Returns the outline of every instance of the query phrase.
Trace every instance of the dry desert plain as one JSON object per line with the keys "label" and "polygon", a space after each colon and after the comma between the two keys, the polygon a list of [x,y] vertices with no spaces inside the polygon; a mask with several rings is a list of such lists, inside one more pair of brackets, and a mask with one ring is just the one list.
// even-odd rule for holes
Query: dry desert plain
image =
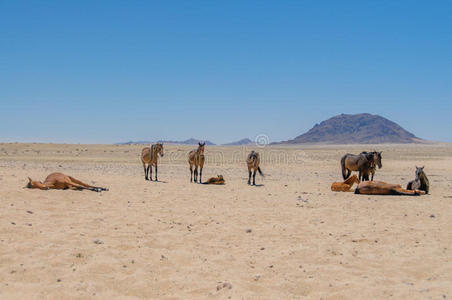
{"label": "dry desert plain", "polygon": [[[231,299],[371,299],[384,298],[425,299],[452,299],[452,147],[448,145],[306,146],[256,148],[262,155],[261,166],[266,178],[257,177],[258,187],[248,186],[245,156],[253,147],[206,147],[206,162],[203,179],[221,174],[226,178],[226,186],[190,184],[186,154],[193,146],[165,145],[165,155],[159,163],[159,182],[145,181],[139,157],[142,145],[90,145],[26,144],[0,144],[0,299],[202,299],[206,298]],[[345,153],[372,149],[383,150],[383,168],[377,171],[376,179],[404,185],[414,177],[415,165],[424,165],[431,184],[431,195],[415,197],[387,196],[372,196],[330,192],[331,183],[340,179],[339,159]],[[41,180],[54,171],[66,173],[86,182],[108,187],[108,192],[37,190],[24,189],[27,176]]]}

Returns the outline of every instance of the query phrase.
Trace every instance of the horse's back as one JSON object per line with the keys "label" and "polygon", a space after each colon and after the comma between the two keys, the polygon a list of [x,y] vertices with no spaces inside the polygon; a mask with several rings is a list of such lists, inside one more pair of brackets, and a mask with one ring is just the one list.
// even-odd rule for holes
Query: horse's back
{"label": "horse's back", "polygon": [[56,181],[64,181],[68,176],[62,173],[58,172],[54,172],[54,173],[49,174],[44,181],[44,183],[45,183]]}
{"label": "horse's back", "polygon": [[141,159],[143,163],[146,163],[150,161],[151,148],[149,147],[144,147],[142,150],[141,155]]}

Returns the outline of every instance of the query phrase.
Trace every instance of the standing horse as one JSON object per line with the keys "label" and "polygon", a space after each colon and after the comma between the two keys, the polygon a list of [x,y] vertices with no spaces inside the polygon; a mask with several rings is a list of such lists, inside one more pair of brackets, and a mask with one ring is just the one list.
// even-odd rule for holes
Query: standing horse
{"label": "standing horse", "polygon": [[[203,143],[199,142],[198,144],[198,148],[199,149],[190,151],[188,155],[188,160],[190,168],[191,177],[189,182],[193,182],[193,173],[194,175],[194,179],[195,183],[197,182],[198,174],[198,166],[200,167],[199,178],[199,183],[201,183],[202,177],[202,173],[203,167],[205,160],[204,154],[205,142]],[[193,166],[195,166],[194,173],[193,170]]]}
{"label": "standing horse", "polygon": [[264,176],[259,166],[260,164],[260,160],[259,153],[258,153],[253,150],[248,156],[247,160],[246,161],[248,169],[249,175],[248,185],[252,184],[251,183],[251,175],[253,170],[253,185],[256,185],[255,182],[256,171],[258,171],[261,176]]}
{"label": "standing horse", "polygon": [[349,177],[352,171],[358,171],[359,173],[358,179],[361,181],[364,180],[368,180],[368,176],[371,172],[372,165],[376,164],[381,168],[381,152],[364,152],[358,155],[347,154],[342,157],[341,162],[342,175],[344,180]]}
{"label": "standing horse", "polygon": [[[159,154],[162,158],[164,155],[163,148],[163,144],[159,143],[151,145],[151,147],[146,147],[142,149],[141,155],[141,159],[143,166],[145,174],[145,180],[150,180],[151,182],[152,180],[152,166],[155,166],[155,181],[158,181],[157,175],[158,169],[158,165],[157,167],[158,159]],[[148,175],[149,175],[149,179],[148,179]]]}
{"label": "standing horse", "polygon": [[423,172],[424,167],[419,168],[416,166],[415,176],[414,180],[409,182],[407,186],[407,190],[420,190],[425,191],[427,195],[429,192],[429,181],[424,171]]}
{"label": "standing horse", "polygon": [[[382,166],[381,159],[382,158],[381,155],[382,152],[372,151],[374,152],[370,152],[373,156],[373,158],[369,168],[364,176],[363,180],[369,180],[369,175],[371,175],[371,180],[373,181],[375,173],[377,166],[378,166],[379,170]],[[362,152],[361,154],[367,155],[368,153],[369,152]]]}

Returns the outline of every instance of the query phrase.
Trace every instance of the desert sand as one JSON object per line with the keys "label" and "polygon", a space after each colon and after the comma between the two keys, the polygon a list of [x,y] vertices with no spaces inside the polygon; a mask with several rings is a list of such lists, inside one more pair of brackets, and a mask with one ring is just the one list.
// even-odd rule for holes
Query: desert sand
{"label": "desert sand", "polygon": [[[159,182],[146,182],[139,157],[142,145],[0,144],[0,299],[203,299],[207,298],[230,299],[379,299],[391,297],[409,299],[452,299],[452,145],[404,145],[253,147],[206,147],[206,162],[203,179],[221,174],[225,177],[226,186],[190,184],[187,155],[192,146],[165,145],[165,155],[159,163]],[[339,161],[342,154],[374,149],[383,150],[383,169],[377,170],[376,179],[404,185],[414,178],[415,166],[425,165],[425,171],[430,180],[431,194],[417,197],[357,195],[330,191],[331,182],[341,180]],[[42,181],[50,172],[63,172],[86,182],[110,188],[108,192],[41,190],[24,189],[28,176]],[[248,186],[245,157],[253,148],[261,153],[261,166],[266,178],[256,176],[257,187]]]}

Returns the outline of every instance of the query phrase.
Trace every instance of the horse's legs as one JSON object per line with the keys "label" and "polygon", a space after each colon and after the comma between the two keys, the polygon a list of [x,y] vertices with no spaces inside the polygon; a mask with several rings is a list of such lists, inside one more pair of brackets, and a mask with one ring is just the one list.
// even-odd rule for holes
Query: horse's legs
{"label": "horse's legs", "polygon": [[149,164],[148,166],[149,180],[152,181],[152,164]]}
{"label": "horse's legs", "polygon": [[156,163],[155,166],[155,181],[158,181],[157,174],[157,172],[158,168]]}
{"label": "horse's legs", "polygon": [[148,175],[147,168],[145,164],[143,164],[144,171],[145,175],[145,180],[148,180]]}
{"label": "horse's legs", "polygon": [[203,168],[201,166],[200,168],[199,179],[199,183],[202,183],[202,172]]}
{"label": "horse's legs", "polygon": [[93,186],[85,183],[77,179],[70,176],[68,176],[70,180],[69,184],[82,186],[83,187],[87,189],[94,190],[98,192],[99,191],[103,191],[101,190],[107,191],[108,189],[106,188]]}
{"label": "horse's legs", "polygon": [[253,174],[253,185],[257,185],[255,183],[256,172],[256,169],[254,169]]}
{"label": "horse's legs", "polygon": [[251,183],[251,177],[252,173],[250,169],[249,171],[249,174],[248,185],[252,184]]}
{"label": "horse's legs", "polygon": [[190,166],[190,174],[191,178],[190,176],[190,182],[192,182],[193,178],[193,171],[191,163]]}
{"label": "horse's legs", "polygon": [[194,182],[197,183],[198,173],[198,166],[195,166],[194,171]]}

